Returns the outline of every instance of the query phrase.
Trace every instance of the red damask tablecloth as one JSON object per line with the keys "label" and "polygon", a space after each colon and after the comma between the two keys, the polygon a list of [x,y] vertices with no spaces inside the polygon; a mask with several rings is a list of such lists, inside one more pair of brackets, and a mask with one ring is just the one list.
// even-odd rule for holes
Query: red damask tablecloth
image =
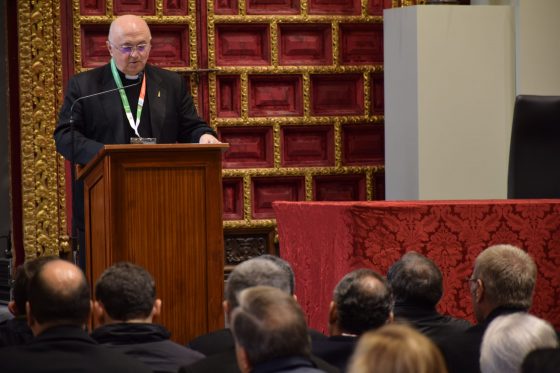
{"label": "red damask tablecloth", "polygon": [[475,258],[484,249],[492,244],[509,243],[526,250],[536,261],[538,268],[537,284],[531,312],[551,322],[556,328],[560,327],[560,200],[476,200],[472,201],[411,201],[389,202],[277,202],[273,204],[278,228],[281,256],[292,264],[296,275],[296,294],[311,327],[326,332],[328,308],[335,284],[349,271],[364,267],[371,268],[385,275],[389,267],[407,251],[414,250],[427,256],[436,262],[444,275],[444,296],[437,308],[442,312],[474,321],[471,302],[466,279],[470,276]]}

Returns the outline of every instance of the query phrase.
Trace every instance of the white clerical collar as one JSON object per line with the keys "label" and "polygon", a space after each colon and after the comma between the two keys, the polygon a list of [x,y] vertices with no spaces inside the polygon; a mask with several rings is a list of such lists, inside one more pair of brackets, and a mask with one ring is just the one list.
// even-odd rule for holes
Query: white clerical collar
{"label": "white clerical collar", "polygon": [[139,75],[140,74],[135,75],[131,75],[125,74],[125,78],[129,80],[134,80],[138,79]]}

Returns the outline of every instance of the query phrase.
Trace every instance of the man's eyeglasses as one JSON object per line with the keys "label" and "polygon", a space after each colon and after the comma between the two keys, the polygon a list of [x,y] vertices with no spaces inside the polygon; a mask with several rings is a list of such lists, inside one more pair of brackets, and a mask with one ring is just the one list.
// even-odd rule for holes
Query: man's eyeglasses
{"label": "man's eyeglasses", "polygon": [[125,45],[118,46],[109,41],[109,44],[114,47],[118,50],[123,54],[127,54],[129,55],[131,54],[135,51],[139,53],[143,53],[144,52],[150,47],[150,43],[145,43],[139,44],[135,46]]}

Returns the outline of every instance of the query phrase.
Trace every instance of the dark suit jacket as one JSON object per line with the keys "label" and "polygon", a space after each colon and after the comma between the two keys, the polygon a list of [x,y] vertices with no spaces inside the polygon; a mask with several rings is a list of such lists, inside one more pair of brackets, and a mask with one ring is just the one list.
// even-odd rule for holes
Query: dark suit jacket
{"label": "dark suit jacket", "polygon": [[128,372],[135,373],[152,372],[148,367],[137,361],[122,354],[99,345],[77,326],[57,326],[47,330],[32,340],[28,344],[0,349],[0,368],[3,373],[50,372]]}
{"label": "dark suit jacket", "polygon": [[[76,163],[85,164],[90,161],[105,144],[129,144],[130,139],[125,132],[124,112],[118,91],[84,99],[75,103],[73,110],[74,125],[70,126],[70,110],[73,102],[80,97],[116,88],[109,64],[103,66],[74,76],[69,81],[64,102],[59,115],[59,121],[54,134],[57,149],[67,160],[72,158],[72,128],[74,132],[74,159]],[[145,68],[146,80],[146,100],[149,106],[152,137],[157,138],[157,143],[198,142],[201,135],[205,133],[216,133],[197,115],[191,96],[187,91],[185,81],[181,76],[173,72],[158,68],[147,64]]]}
{"label": "dark suit jacket", "polygon": [[11,346],[17,345],[24,344],[33,338],[32,332],[27,323],[27,320],[25,316],[18,316],[0,323],[0,347]]}
{"label": "dark suit jacket", "polygon": [[204,358],[203,354],[176,343],[170,340],[170,333],[162,325],[147,323],[119,323],[101,326],[93,331],[91,337],[99,343],[109,348],[120,352],[132,357],[148,366],[155,372],[171,372],[176,373],[180,366],[191,364]]}
{"label": "dark suit jacket", "polygon": [[[191,365],[182,367],[179,371],[181,373],[213,373],[217,372],[224,373],[240,373],[237,363],[235,352],[235,345],[233,336],[230,330],[226,328],[200,336],[192,340],[187,346],[206,355],[207,357]],[[316,356],[311,356],[311,360],[315,366],[325,372],[336,373],[340,371],[335,367],[329,364]],[[313,338],[321,339],[325,336],[317,332],[310,332]]]}
{"label": "dark suit jacket", "polygon": [[397,322],[406,323],[410,325],[428,337],[436,343],[446,338],[451,334],[460,333],[465,331],[472,326],[468,321],[456,318],[438,313],[434,307],[425,306],[397,301],[394,308],[394,315]]}
{"label": "dark suit jacket", "polygon": [[[79,164],[86,164],[101,150],[104,144],[127,144],[131,142],[126,127],[124,111],[118,91],[76,101],[80,97],[116,88],[109,63],[101,67],[73,76],[69,81],[63,105],[59,114],[59,121],[54,133],[57,151],[69,160],[73,160]],[[152,136],[156,138],[158,143],[196,143],[204,133],[216,134],[197,114],[191,96],[186,89],[185,80],[176,73],[146,64],[145,70],[146,78],[146,101],[149,113]],[[74,191],[74,221],[77,228],[83,231],[84,226],[83,197],[83,183],[76,183]],[[73,125],[70,124],[71,106],[75,103],[72,111]]]}
{"label": "dark suit jacket", "polygon": [[324,360],[328,363],[338,368],[342,372],[346,371],[349,360],[353,353],[359,337],[353,336],[332,336],[322,340],[317,340],[312,342],[312,353],[316,356]]}
{"label": "dark suit jacket", "polygon": [[491,312],[485,320],[461,333],[455,333],[437,343],[445,358],[449,373],[480,373],[480,367],[479,360],[480,358],[480,349],[484,333],[492,320],[499,316],[510,314],[516,312],[526,312],[526,310],[518,308],[511,308],[499,307]]}

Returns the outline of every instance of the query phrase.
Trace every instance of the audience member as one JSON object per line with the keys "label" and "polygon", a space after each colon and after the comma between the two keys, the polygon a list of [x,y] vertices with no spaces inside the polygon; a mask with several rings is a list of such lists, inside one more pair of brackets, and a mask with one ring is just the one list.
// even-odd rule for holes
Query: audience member
{"label": "audience member", "polygon": [[443,276],[436,264],[428,258],[416,252],[408,252],[392,265],[387,274],[387,278],[392,289],[395,300],[394,314],[397,321],[406,322],[436,342],[450,333],[466,331],[471,325],[468,321],[441,314],[435,309],[443,294]]}
{"label": "audience member", "polygon": [[[238,305],[238,295],[242,290],[257,286],[268,286],[279,289],[288,294],[292,294],[291,276],[289,271],[281,267],[274,261],[266,258],[256,257],[243,262],[236,266],[230,274],[225,287],[225,299],[223,303],[226,324],[226,328],[197,337],[188,344],[189,347],[206,355],[206,358],[191,365],[182,367],[180,373],[212,373],[216,372],[229,373],[239,373],[235,352],[235,344],[230,328],[231,313]],[[331,372],[339,371],[320,359],[312,357],[314,363],[322,369]]]}
{"label": "audience member", "polygon": [[341,371],[345,371],[350,357],[353,352],[359,336],[367,331],[372,330],[392,321],[393,298],[391,290],[385,278],[374,271],[367,269],[359,269],[349,273],[343,277],[334,289],[333,300],[330,304],[329,313],[329,337],[325,340],[313,341],[312,350],[315,355],[338,367]]}
{"label": "audience member", "polygon": [[560,365],[560,348],[543,348],[534,350],[527,355],[524,360],[521,367],[521,373],[558,373]]}
{"label": "audience member", "polygon": [[59,259],[55,259],[45,263],[38,268],[36,273],[30,280],[26,309],[29,325],[35,337],[28,344],[0,349],[0,359],[3,373],[20,372],[150,372],[148,368],[139,362],[122,354],[99,345],[87,335],[84,329],[90,315],[91,306],[90,293],[85,277],[79,268],[69,262]]}
{"label": "audience member", "polygon": [[92,338],[101,344],[124,353],[142,362],[148,366],[155,372],[177,372],[180,366],[190,364],[203,358],[202,354],[180,345],[170,340],[170,333],[161,325],[153,324],[153,318],[159,316],[163,302],[156,298],[156,291],[155,282],[151,275],[142,267],[128,262],[121,262],[110,267],[101,274],[95,286],[94,316],[99,326],[92,334]]}
{"label": "audience member", "polygon": [[446,373],[447,371],[443,358],[440,352],[431,340],[414,329],[406,325],[391,324],[382,327],[375,331],[368,332],[362,336],[351,359],[348,373]]}
{"label": "audience member", "polygon": [[13,300],[9,302],[8,307],[14,318],[5,321],[0,324],[0,347],[17,345],[26,343],[33,338],[33,334],[27,323],[26,312],[26,303],[28,300],[28,284],[30,280],[34,275],[39,267],[49,261],[57,258],[53,256],[43,256],[28,261],[18,267],[15,273],[12,289]]}
{"label": "audience member", "polygon": [[[526,355],[533,350],[540,348],[554,348],[558,347],[558,341],[556,333],[554,329],[548,322],[526,313],[515,313],[498,317],[493,320],[485,331],[481,346],[480,361],[481,373],[512,372],[519,372],[523,361]],[[560,371],[560,365],[556,367]]]}
{"label": "audience member", "polygon": [[310,359],[310,341],[304,315],[294,298],[287,293],[279,289],[265,286],[258,286],[243,290],[239,295],[239,307],[235,308],[232,313],[231,324],[236,346],[238,364],[242,373],[252,372],[257,373],[287,372],[310,373],[323,371],[316,368]]}
{"label": "audience member", "polygon": [[492,320],[499,316],[519,312],[526,312],[531,306],[537,271],[535,263],[529,255],[519,248],[509,245],[495,245],[484,250],[476,259],[472,275],[468,280],[474,311],[478,324],[461,333],[456,333],[438,343],[451,373],[467,373],[480,372],[480,348],[484,332]]}

